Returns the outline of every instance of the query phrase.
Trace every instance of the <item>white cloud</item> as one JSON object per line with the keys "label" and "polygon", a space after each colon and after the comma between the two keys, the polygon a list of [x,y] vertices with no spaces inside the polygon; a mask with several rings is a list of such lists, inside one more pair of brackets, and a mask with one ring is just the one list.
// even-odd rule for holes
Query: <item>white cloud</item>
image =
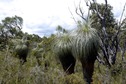
{"label": "white cloud", "polygon": [[[5,17],[10,16],[10,17],[16,15],[22,17],[24,19],[24,23],[23,30],[25,32],[39,34],[40,36],[47,35],[51,34],[51,33],[55,32],[55,29],[57,25],[60,25],[64,27],[65,28],[70,29],[74,28],[75,24],[73,18],[72,20],[71,15],[68,9],[68,7],[70,8],[72,12],[75,13],[75,9],[74,4],[75,2],[77,6],[79,4],[79,0],[0,0],[0,20],[4,19]],[[109,2],[113,7],[113,11],[115,14],[115,16],[119,16],[124,4],[125,0],[118,1],[116,0],[113,2],[112,0],[108,0],[108,4]],[[86,10],[87,12],[86,6],[83,8],[85,12]],[[99,2],[101,2],[101,0],[97,0]],[[76,18],[76,15],[74,14],[74,15]],[[85,5],[84,3],[83,6]],[[105,0],[102,0],[103,1]]]}

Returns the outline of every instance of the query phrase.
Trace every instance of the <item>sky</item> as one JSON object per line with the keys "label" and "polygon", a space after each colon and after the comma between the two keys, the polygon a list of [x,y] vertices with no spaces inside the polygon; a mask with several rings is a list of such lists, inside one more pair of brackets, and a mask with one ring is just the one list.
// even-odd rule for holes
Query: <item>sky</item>
{"label": "sky", "polygon": [[[76,25],[74,19],[73,21],[72,16],[69,10],[70,9],[76,19],[79,19],[76,14],[75,11],[75,6],[77,6],[79,4],[80,0],[0,0],[0,21],[2,20],[6,17],[11,17],[16,15],[22,17],[24,22],[23,23],[23,27],[22,31],[31,34],[36,34],[42,37],[44,36],[48,36],[54,33],[56,33],[56,27],[59,25],[66,29],[71,29],[75,28]],[[113,8],[112,12],[113,10],[114,15],[117,19],[120,18],[121,13],[123,9],[123,7],[126,2],[125,0],[108,0],[108,2]],[[81,0],[85,14],[86,15],[87,8],[84,2],[84,0]],[[97,0],[98,3],[104,3],[104,0]],[[123,15],[126,16],[126,13]]]}

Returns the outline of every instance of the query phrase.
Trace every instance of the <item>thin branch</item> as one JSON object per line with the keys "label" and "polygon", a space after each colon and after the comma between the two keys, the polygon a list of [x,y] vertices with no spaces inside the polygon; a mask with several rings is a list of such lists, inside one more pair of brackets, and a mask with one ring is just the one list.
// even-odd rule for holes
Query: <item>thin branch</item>
{"label": "thin branch", "polygon": [[[103,18],[101,14],[99,13],[98,6],[95,0],[92,0],[93,2],[96,6],[96,10],[92,10],[95,11],[100,19],[103,20]],[[90,1],[90,3],[91,3],[91,2]]]}
{"label": "thin branch", "polygon": [[103,53],[107,63],[110,68],[111,66],[111,65],[108,59],[106,50],[104,48],[100,46],[100,50],[101,49]]}
{"label": "thin branch", "polygon": [[126,5],[126,4],[125,2],[123,9],[120,19],[119,24],[119,30],[121,26],[122,17],[123,17]]}
{"label": "thin branch", "polygon": [[[81,7],[80,6],[81,1],[79,4],[79,7],[75,7],[76,10],[75,11],[77,15],[81,17],[84,21],[87,21],[86,17],[85,19],[84,16],[84,12],[83,12]],[[78,11],[79,8],[79,13]]]}
{"label": "thin branch", "polygon": [[86,4],[86,6],[89,6],[88,2],[90,2],[90,0],[84,0],[84,1]]}
{"label": "thin branch", "polygon": [[102,59],[101,61],[101,57],[100,59],[98,55],[97,57],[96,57],[98,62],[101,64],[105,65],[105,63]]}
{"label": "thin branch", "polygon": [[77,23],[76,18],[75,20],[74,16],[69,7],[68,8],[68,9],[70,13],[71,14],[73,19],[75,22],[76,23]]}

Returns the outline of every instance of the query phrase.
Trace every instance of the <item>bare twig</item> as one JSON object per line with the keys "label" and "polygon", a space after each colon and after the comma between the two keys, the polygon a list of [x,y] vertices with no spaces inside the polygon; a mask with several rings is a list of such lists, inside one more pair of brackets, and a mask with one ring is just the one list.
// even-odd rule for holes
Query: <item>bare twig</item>
{"label": "bare twig", "polygon": [[[75,9],[75,11],[77,15],[81,17],[84,21],[88,21],[87,20],[84,16],[84,12],[83,12],[81,7],[80,4],[82,2],[80,2],[78,7],[75,6],[76,11]],[[78,11],[79,9],[79,13]]]}
{"label": "bare twig", "polygon": [[123,9],[123,11],[122,11],[119,23],[119,29],[121,26],[122,17],[123,17],[126,5],[126,4],[125,2]]}
{"label": "bare twig", "polygon": [[72,16],[72,17],[75,22],[76,23],[77,23],[76,18],[75,20],[74,16],[69,7],[68,6],[69,11]]}

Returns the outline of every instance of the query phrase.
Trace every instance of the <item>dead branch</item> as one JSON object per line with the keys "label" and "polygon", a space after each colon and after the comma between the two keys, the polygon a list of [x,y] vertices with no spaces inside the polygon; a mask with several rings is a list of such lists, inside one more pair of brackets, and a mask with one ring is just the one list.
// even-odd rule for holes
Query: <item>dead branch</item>
{"label": "dead branch", "polygon": [[72,17],[75,22],[76,23],[77,23],[76,18],[75,20],[74,16],[69,7],[68,8],[68,9]]}
{"label": "dead branch", "polygon": [[80,2],[78,7],[75,6],[75,11],[77,15],[81,17],[84,21],[88,21],[87,20],[84,16],[84,12],[83,12],[81,7],[80,4],[82,2]]}

